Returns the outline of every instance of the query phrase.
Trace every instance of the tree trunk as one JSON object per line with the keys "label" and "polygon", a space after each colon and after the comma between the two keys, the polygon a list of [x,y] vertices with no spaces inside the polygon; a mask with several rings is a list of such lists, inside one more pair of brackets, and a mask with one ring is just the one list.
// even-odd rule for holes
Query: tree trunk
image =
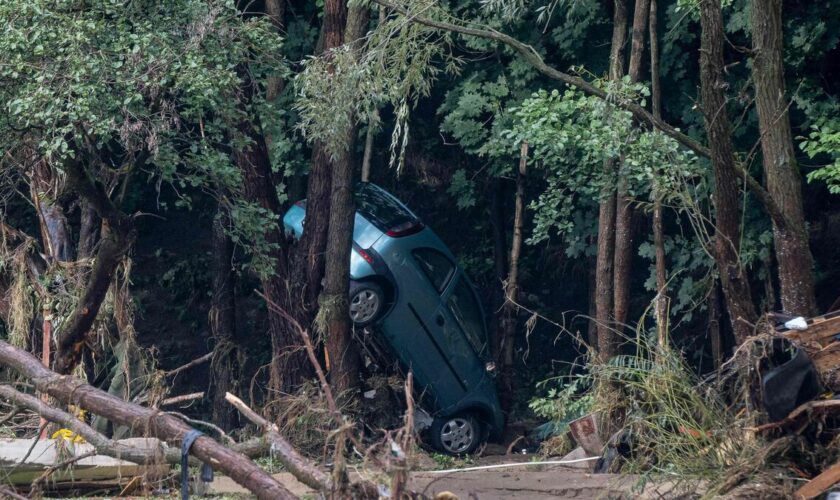
{"label": "tree trunk", "polygon": [[[132,218],[121,213],[108,197],[102,185],[95,182],[85,167],[76,159],[70,159],[63,165],[67,184],[83,199],[91,204],[103,222],[101,239],[93,268],[90,273],[82,296],[70,317],[65,322],[66,326],[59,332],[58,351],[55,364],[57,372],[65,374],[70,373],[80,360],[88,332],[97,316],[117,268],[136,238],[136,232]],[[145,162],[145,155],[137,160],[138,164]]]}
{"label": "tree trunk", "polygon": [[[277,30],[282,32],[284,25],[286,5],[286,0],[265,0],[265,12],[272,24]],[[270,102],[277,98],[283,90],[285,81],[281,76],[274,75],[267,78],[266,87],[266,99]]]}
{"label": "tree trunk", "polygon": [[[250,139],[250,144],[245,148],[235,150],[233,154],[234,162],[242,172],[244,196],[246,200],[259,206],[270,214],[281,214],[276,188],[271,180],[272,174],[270,161],[264,137],[260,131],[260,125],[249,120],[243,120],[239,125],[239,132]],[[298,339],[281,315],[269,310],[268,315],[268,326],[272,349],[272,358],[269,370],[269,386],[271,390],[288,393],[294,390],[311,371],[305,355],[298,347]],[[286,307],[291,311],[300,311],[300,304],[291,297],[288,284],[289,270],[286,244],[283,238],[281,223],[267,229],[265,235],[266,242],[271,246],[269,257],[274,261],[275,267],[271,273],[261,277],[261,286],[266,297],[276,304]]]}
{"label": "tree trunk", "polygon": [[[57,374],[42,366],[40,362],[30,354],[0,341],[0,364],[31,380],[37,389],[48,394],[64,404],[72,404],[98,415],[141,432],[174,443],[180,441],[193,429],[181,420],[158,410],[135,405],[90,386],[78,379]],[[270,475],[243,455],[225,447],[209,437],[199,436],[189,451],[202,461],[223,472],[261,499],[293,499],[297,498]]]}
{"label": "tree trunk", "polygon": [[225,393],[230,392],[237,392],[242,375],[242,351],[236,337],[235,275],[232,268],[233,246],[225,228],[231,223],[226,210],[219,205],[212,227],[213,257],[213,286],[209,321],[215,344],[212,364],[213,390],[213,421],[224,430],[229,430],[237,426],[238,422],[237,414],[225,400]]}
{"label": "tree trunk", "polygon": [[519,264],[523,237],[525,202],[525,190],[528,154],[529,150],[528,143],[523,141],[521,148],[521,153],[516,185],[514,224],[510,255],[509,271],[505,287],[505,301],[502,320],[503,332],[501,343],[503,350],[501,373],[501,387],[500,398],[503,409],[507,411],[511,409],[513,401],[512,397],[514,392],[514,360],[516,337],[519,288]]}
{"label": "tree trunk", "polygon": [[[313,145],[312,159],[307,186],[307,196],[306,217],[302,239],[300,244],[305,254],[306,307],[311,311],[315,309],[321,291],[325,270],[325,259],[329,225],[333,164],[324,146],[319,142]],[[340,46],[343,42],[347,15],[345,0],[326,0],[324,6],[324,20],[321,32],[323,41],[319,51],[326,54],[330,50]]]}
{"label": "tree trunk", "polygon": [[[608,193],[604,193],[599,204],[599,216],[596,270],[596,320],[598,324],[598,356],[600,361],[606,361],[617,353],[619,344],[616,331],[613,327],[614,315],[614,267],[616,236],[616,194],[612,190]],[[627,9],[625,0],[614,0],[613,28],[610,53],[609,78],[618,82],[623,76],[623,48],[626,42],[627,28]],[[606,161],[604,167],[607,172],[614,172],[617,164],[615,159]]]}
{"label": "tree trunk", "polygon": [[[631,269],[633,254],[633,225],[634,211],[631,198],[628,194],[628,184],[624,169],[620,167],[617,180],[614,267],[614,285],[613,314],[616,328],[622,330],[627,320],[629,305]],[[638,82],[640,78],[641,67],[645,38],[645,27],[648,22],[649,0],[637,0],[635,4],[632,31],[632,42],[628,70],[628,74],[631,82]]]}
{"label": "tree trunk", "polygon": [[783,52],[782,0],[750,0],[750,7],[753,48],[753,59],[752,72],[756,95],[756,109],[758,114],[765,175],[768,191],[785,216],[786,224],[773,223],[774,242],[777,259],[782,308],[788,313],[809,317],[818,314],[814,292],[813,264],[803,210],[800,175],[796,161],[785,90]]}
{"label": "tree trunk", "polygon": [[[493,311],[502,311],[505,303],[504,290],[504,283],[507,278],[508,268],[508,262],[505,209],[504,198],[505,192],[503,180],[499,177],[492,180],[490,199],[490,219],[492,231],[495,286],[492,287],[493,293]],[[501,339],[503,335],[501,314],[494,314],[495,323],[490,340],[490,345],[493,358],[501,365]]]}
{"label": "tree trunk", "polygon": [[723,23],[720,0],[700,0],[701,37],[700,70],[702,107],[709,143],[714,174],[715,242],[715,257],[731,324],[738,344],[742,343],[752,333],[757,317],[747,276],[739,258],[740,226],[739,178],[736,174],[730,123],[726,108],[723,49],[724,45]]}
{"label": "tree trunk", "polygon": [[[326,349],[331,388],[338,395],[358,386],[359,356],[356,344],[353,340],[348,304],[350,270],[348,257],[352,251],[352,240],[355,216],[355,201],[353,197],[353,160],[352,149],[357,133],[356,125],[352,125],[345,131],[348,148],[332,161],[332,167],[329,223],[324,280],[324,289],[319,299],[320,315],[326,328]],[[363,37],[369,20],[369,6],[355,5],[349,9],[345,33],[348,43],[355,44]],[[354,48],[357,53],[362,49],[358,46]]]}
{"label": "tree trunk", "polygon": [[[349,314],[349,256],[352,251],[352,241],[355,213],[355,202],[353,198],[353,169],[349,151],[343,154],[333,162],[332,188],[330,205],[329,236],[327,244],[324,288],[319,300],[319,317],[326,328],[325,341],[331,387],[336,394],[341,394],[351,388],[358,386],[359,355],[352,337],[352,327]],[[355,136],[355,127],[351,127],[351,131]]]}
{"label": "tree trunk", "polygon": [[79,240],[77,248],[77,259],[86,259],[92,257],[97,241],[99,233],[100,221],[95,211],[89,202],[82,199],[80,213],[80,225]]}
{"label": "tree trunk", "polygon": [[[657,327],[657,338],[661,347],[667,346],[668,326],[668,306],[669,302],[667,290],[667,265],[664,241],[662,193],[660,188],[654,185],[653,192],[654,199],[653,218],[653,224],[655,255],[656,281],[657,291],[654,308]],[[659,53],[657,0],[650,0],[649,15],[649,28],[651,71],[651,93],[652,111],[655,117],[661,119],[661,93],[659,69]]]}
{"label": "tree trunk", "polygon": [[719,284],[718,280],[714,280],[708,301],[709,305],[709,310],[708,329],[714,366],[716,370],[720,368],[723,363],[724,358],[723,351],[723,341],[720,323],[721,312],[719,292]]}
{"label": "tree trunk", "polygon": [[588,313],[589,319],[587,323],[587,339],[589,346],[590,353],[594,354],[598,352],[598,322],[596,319],[597,312],[596,305],[596,273],[597,266],[596,264],[597,258],[587,258],[588,270],[588,298],[589,302]]}

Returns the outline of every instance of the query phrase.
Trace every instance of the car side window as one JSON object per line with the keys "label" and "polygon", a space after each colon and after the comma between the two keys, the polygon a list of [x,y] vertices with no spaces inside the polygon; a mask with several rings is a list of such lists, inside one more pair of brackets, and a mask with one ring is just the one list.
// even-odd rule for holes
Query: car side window
{"label": "car side window", "polygon": [[467,281],[463,279],[459,279],[453,292],[447,302],[448,307],[464,332],[477,353],[481,354],[486,347],[486,338],[483,315],[474,293]]}
{"label": "car side window", "polygon": [[442,293],[449,281],[455,269],[454,265],[445,255],[438,251],[430,248],[421,248],[413,250],[413,256],[438,293]]}

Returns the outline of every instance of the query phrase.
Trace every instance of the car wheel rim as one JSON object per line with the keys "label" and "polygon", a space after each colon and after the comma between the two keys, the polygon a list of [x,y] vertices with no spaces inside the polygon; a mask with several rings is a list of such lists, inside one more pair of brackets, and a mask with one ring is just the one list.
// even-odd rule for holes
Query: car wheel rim
{"label": "car wheel rim", "polygon": [[350,308],[350,317],[354,323],[363,323],[372,320],[379,310],[380,300],[377,294],[370,290],[363,290],[351,297]]}
{"label": "car wheel rim", "polygon": [[451,453],[457,454],[462,453],[469,449],[473,443],[475,438],[475,430],[472,423],[469,419],[461,418],[455,418],[446,422],[442,427],[440,433],[440,440],[445,450]]}

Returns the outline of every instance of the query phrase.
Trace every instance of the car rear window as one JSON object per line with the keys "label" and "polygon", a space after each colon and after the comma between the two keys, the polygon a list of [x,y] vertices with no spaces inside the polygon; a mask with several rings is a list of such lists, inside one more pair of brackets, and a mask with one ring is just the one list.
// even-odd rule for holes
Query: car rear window
{"label": "car rear window", "polygon": [[477,353],[482,354],[486,347],[486,338],[483,315],[474,293],[470,285],[465,279],[461,278],[458,281],[452,294],[448,300],[448,306],[464,332],[475,349]]}
{"label": "car rear window", "polygon": [[368,184],[360,184],[356,190],[356,204],[358,213],[381,230],[385,232],[402,224],[416,220],[416,217],[399,204],[390,196],[380,189]]}
{"label": "car rear window", "polygon": [[423,271],[436,289],[438,293],[442,293],[455,269],[454,265],[445,255],[438,251],[430,248],[418,248],[413,251],[413,255]]}

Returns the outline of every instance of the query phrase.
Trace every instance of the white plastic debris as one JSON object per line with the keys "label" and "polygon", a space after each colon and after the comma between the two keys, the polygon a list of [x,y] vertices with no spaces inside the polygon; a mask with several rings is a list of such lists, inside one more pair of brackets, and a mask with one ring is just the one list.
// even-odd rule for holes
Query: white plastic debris
{"label": "white plastic debris", "polygon": [[377,389],[373,389],[363,393],[364,398],[369,399],[373,399],[375,396],[377,391],[375,390]]}
{"label": "white plastic debris", "polygon": [[800,316],[786,322],[784,325],[787,329],[802,331],[807,330],[808,326],[807,322],[805,318]]}

